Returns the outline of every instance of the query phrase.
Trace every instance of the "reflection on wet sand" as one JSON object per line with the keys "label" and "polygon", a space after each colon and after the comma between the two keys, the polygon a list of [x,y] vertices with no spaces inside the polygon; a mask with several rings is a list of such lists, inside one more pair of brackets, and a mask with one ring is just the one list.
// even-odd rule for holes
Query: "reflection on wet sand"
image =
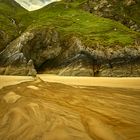
{"label": "reflection on wet sand", "polygon": [[21,83],[15,85],[7,86],[1,89],[0,90],[0,140],[140,140],[140,89],[136,88],[115,88],[111,87],[87,86],[70,86],[58,83],[45,82],[40,79],[36,79],[38,80]]}

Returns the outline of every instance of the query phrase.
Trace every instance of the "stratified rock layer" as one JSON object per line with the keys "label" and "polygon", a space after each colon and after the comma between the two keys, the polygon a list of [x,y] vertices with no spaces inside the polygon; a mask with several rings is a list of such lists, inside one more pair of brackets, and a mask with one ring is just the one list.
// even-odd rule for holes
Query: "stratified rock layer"
{"label": "stratified rock layer", "polygon": [[[34,75],[36,74],[36,70],[34,68],[34,64],[36,68],[38,67],[48,59],[50,59],[56,57],[58,53],[59,53],[61,49],[57,40],[57,34],[54,32],[50,30],[44,29],[42,30],[38,29],[40,30],[35,30],[23,33],[22,35],[8,45],[5,50],[3,50],[0,54],[0,61],[1,59],[0,66],[0,74],[13,75]],[[54,38],[55,35],[55,40]]]}
{"label": "stratified rock layer", "polygon": [[120,45],[112,46],[105,46],[97,44],[93,46],[88,46],[78,37],[74,36],[74,35],[68,38],[63,36],[57,32],[56,28],[42,28],[40,29],[33,29],[25,32],[18,38],[9,44],[0,54],[0,74],[13,75],[36,75],[36,70],[40,73],[53,73],[61,75],[80,76],[121,76],[140,76],[140,48],[139,44],[128,46],[118,46]]}

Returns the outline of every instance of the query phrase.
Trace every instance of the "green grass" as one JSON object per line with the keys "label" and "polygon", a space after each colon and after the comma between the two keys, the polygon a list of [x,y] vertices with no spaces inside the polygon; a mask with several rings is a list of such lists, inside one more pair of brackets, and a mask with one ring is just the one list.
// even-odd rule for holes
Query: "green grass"
{"label": "green grass", "polygon": [[[62,1],[60,2],[53,3],[39,10],[31,12],[28,12],[19,6],[16,10],[16,11],[9,8],[7,7],[10,5],[4,3],[0,1],[0,30],[4,31],[13,39],[20,35],[23,31],[27,29],[29,30],[37,28],[51,27],[55,27],[57,31],[61,34],[62,37],[70,36],[74,35],[79,37],[87,44],[91,44],[91,46],[96,43],[101,44],[106,46],[110,45],[114,45],[118,44],[124,46],[129,45],[134,43],[134,40],[140,36],[140,34],[131,30],[118,22],[114,21],[110,19],[99,17],[86,12],[79,8],[79,5],[84,2],[83,0],[79,0],[74,3],[67,3]],[[11,22],[11,18],[15,19],[17,25],[15,25]],[[15,7],[12,8],[15,9]]]}
{"label": "green grass", "polygon": [[[12,0],[0,0],[0,51],[2,51],[8,43],[15,39],[16,38],[25,30],[30,23],[32,21],[28,21],[27,23],[28,17],[28,11],[23,8],[18,4]],[[27,22],[24,22],[25,21]]]}
{"label": "green grass", "polygon": [[37,15],[41,15],[36,20],[31,26],[31,28],[33,28],[37,26],[54,26],[63,36],[71,34],[74,34],[81,37],[84,40],[90,40],[94,43],[93,44],[97,42],[104,45],[111,45],[115,44],[124,45],[128,45],[133,43],[135,38],[136,38],[140,35],[139,34],[131,30],[125,26],[115,21],[108,19],[96,16],[82,10],[74,6],[73,8],[71,4],[67,5],[69,4],[62,2],[58,2],[60,3],[54,3],[49,5],[49,6],[37,11],[31,12],[31,16],[35,19],[36,16],[37,18]]}

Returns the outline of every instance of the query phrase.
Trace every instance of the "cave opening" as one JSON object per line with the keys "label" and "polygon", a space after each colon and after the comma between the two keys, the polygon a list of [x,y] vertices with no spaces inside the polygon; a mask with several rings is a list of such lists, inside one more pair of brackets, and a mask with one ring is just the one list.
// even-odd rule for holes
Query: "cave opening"
{"label": "cave opening", "polygon": [[47,60],[39,66],[37,68],[35,65],[35,68],[38,74],[42,74],[46,72],[44,71],[48,71],[58,66],[57,65],[57,64],[55,59],[50,59],[48,60]]}

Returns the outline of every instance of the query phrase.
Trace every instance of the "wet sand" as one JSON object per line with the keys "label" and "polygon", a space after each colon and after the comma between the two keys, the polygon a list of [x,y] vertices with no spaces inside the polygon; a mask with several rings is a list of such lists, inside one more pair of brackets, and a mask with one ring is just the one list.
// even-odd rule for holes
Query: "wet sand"
{"label": "wet sand", "polygon": [[[129,88],[140,89],[140,77],[133,77],[121,78],[109,77],[111,78],[105,77],[78,77],[64,76],[60,76],[49,74],[40,74],[36,76],[39,77],[43,80],[47,82],[51,82],[60,83],[68,85],[79,86],[95,86],[108,87],[125,88]],[[12,85],[20,83],[27,81],[32,81],[36,78],[34,78],[30,76],[6,76],[0,75],[0,88],[4,87],[5,86]]]}
{"label": "wet sand", "polygon": [[[108,79],[104,80],[106,79],[93,79],[94,83],[91,83],[91,79],[83,79],[84,83],[81,78],[78,84],[77,79],[79,78],[65,77],[69,79],[66,79],[63,77],[56,79],[52,79],[48,76],[43,78],[40,76],[44,81],[38,78],[39,79],[34,80],[30,77],[26,79],[25,77],[20,81],[18,76],[17,81],[22,82],[15,85],[6,86],[10,84],[10,80],[14,82],[14,78],[9,78],[8,83],[4,84],[5,79],[0,81],[1,88],[3,83],[4,88],[0,89],[0,140],[140,140],[140,89],[138,83],[139,78],[129,79],[128,80],[118,79],[113,81]],[[52,81],[57,83],[45,82],[45,78],[48,81],[54,80]],[[71,85],[66,85],[62,83],[68,84],[71,80]],[[129,83],[127,86],[127,82]],[[30,80],[32,81],[25,81]]]}
{"label": "wet sand", "polygon": [[62,84],[72,85],[89,86],[94,86],[109,87],[126,88],[131,88],[140,89],[140,77],[127,77],[123,78],[125,77],[120,78],[112,77],[80,77],[64,76],[59,76],[46,74],[37,75],[39,76],[39,77],[45,81],[51,82],[64,83]]}
{"label": "wet sand", "polygon": [[25,76],[8,76],[0,75],[0,89],[3,87],[10,85],[13,85],[27,81],[32,81],[35,79],[33,77]]}

